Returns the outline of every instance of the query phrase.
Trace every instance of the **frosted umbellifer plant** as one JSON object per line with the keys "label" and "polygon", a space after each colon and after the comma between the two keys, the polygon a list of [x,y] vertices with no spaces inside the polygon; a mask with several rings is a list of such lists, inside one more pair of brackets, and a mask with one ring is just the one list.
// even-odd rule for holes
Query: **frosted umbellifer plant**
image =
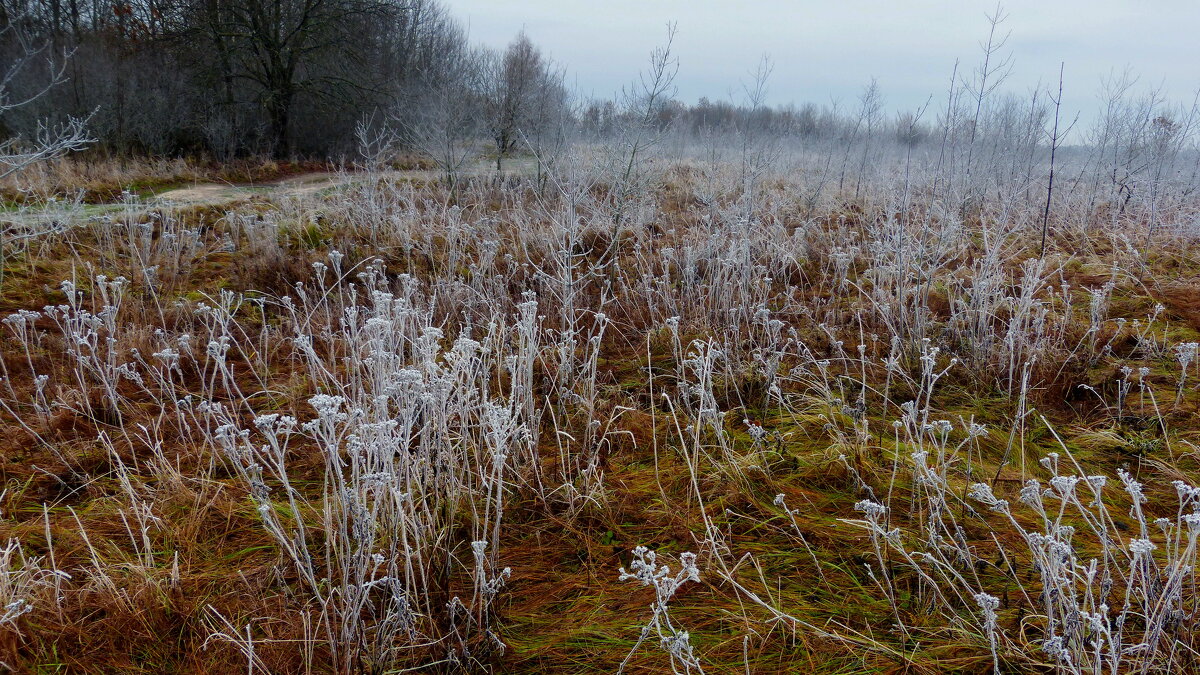
{"label": "frosted umbellifer plant", "polygon": [[1187,372],[1190,364],[1197,360],[1198,353],[1200,353],[1200,343],[1194,342],[1189,342],[1176,345],[1175,350],[1175,354],[1180,367],[1180,371],[1177,389],[1176,406],[1182,398],[1186,380]]}
{"label": "frosted umbellifer plant", "polygon": [[1000,605],[999,599],[986,593],[977,593],[974,597],[981,611],[984,629],[988,635],[989,643],[992,652],[994,672],[999,674],[1000,668],[996,637],[997,619],[996,611]]}
{"label": "frosted umbellifer plant", "polygon": [[643,546],[637,546],[633,552],[634,557],[628,572],[624,567],[620,568],[619,579],[636,581],[645,586],[653,586],[655,590],[655,599],[651,606],[651,620],[642,628],[639,639],[623,662],[618,672],[622,672],[639,647],[654,633],[659,639],[661,648],[669,654],[672,673],[704,672],[691,646],[688,632],[677,626],[671,621],[669,603],[679,588],[688,581],[699,582],[700,578],[695,554],[688,552],[680,555],[680,570],[672,576],[668,565],[658,565],[656,552]]}
{"label": "frosted umbellifer plant", "polygon": [[[292,357],[302,362],[318,387],[301,415],[258,414],[251,430],[242,428],[234,413],[254,403],[232,387],[233,378],[220,377],[228,360],[219,340],[204,355],[214,365],[213,381],[223,383],[238,406],[208,403],[210,438],[251,495],[263,527],[298,574],[306,597],[320,617],[316,625],[340,670],[391,669],[402,663],[439,660],[427,654],[432,644],[450,660],[482,662],[503,650],[492,607],[512,572],[499,564],[501,553],[493,543],[502,539],[506,502],[516,466],[533,462],[527,423],[534,403],[531,356],[520,351],[534,348],[533,342],[509,341],[510,331],[501,315],[476,339],[464,334],[449,344],[413,284],[385,292],[373,268],[361,276],[365,288],[325,289],[314,297],[298,285],[299,302],[291,304]],[[324,465],[319,492],[297,483],[293,449],[301,443],[313,448]],[[468,589],[448,604],[435,599],[461,581]],[[526,337],[535,337],[530,311],[517,309],[529,330]],[[495,372],[512,374],[505,387],[494,387]],[[334,259],[325,274],[337,274],[340,260]]]}
{"label": "frosted umbellifer plant", "polygon": [[[1022,501],[1033,510],[1040,526],[1026,530],[1005,501],[997,499],[987,485],[975,484],[968,495],[1004,518],[1008,527],[1026,541],[1033,568],[1039,572],[1042,588],[1036,596],[1028,589],[1025,596],[1041,601],[1034,609],[1045,623],[1046,637],[1041,647],[1063,673],[1120,672],[1139,669],[1143,672],[1171,671],[1177,664],[1174,653],[1182,643],[1168,628],[1184,620],[1184,607],[1195,605],[1197,592],[1192,575],[1197,563],[1197,540],[1200,536],[1194,511],[1194,488],[1177,480],[1175,485],[1179,503],[1177,519],[1159,518],[1155,522],[1165,540],[1163,546],[1150,537],[1142,505],[1147,502],[1144,486],[1123,470],[1117,471],[1131,503],[1130,516],[1136,527],[1122,547],[1113,528],[1113,518],[1101,497],[1107,480],[1102,476],[1059,475],[1056,455],[1042,461],[1055,475],[1049,480],[1051,488],[1043,493],[1040,484],[1031,480],[1022,491]],[[981,592],[977,597],[995,657],[997,638],[1006,636],[997,627],[992,597]],[[1063,520],[1068,513],[1075,516],[1079,529]],[[1083,550],[1099,550],[1099,558],[1086,558]],[[1084,537],[1097,546],[1083,548]],[[1130,616],[1142,617],[1144,621],[1128,622]],[[1010,558],[1018,552],[1008,551],[1003,554]]]}

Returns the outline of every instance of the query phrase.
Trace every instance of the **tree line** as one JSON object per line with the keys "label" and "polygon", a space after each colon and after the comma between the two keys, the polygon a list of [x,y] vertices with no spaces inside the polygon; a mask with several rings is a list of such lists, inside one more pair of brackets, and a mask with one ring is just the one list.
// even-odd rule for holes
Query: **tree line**
{"label": "tree line", "polygon": [[526,129],[566,100],[560,74],[525,35],[519,35],[503,53],[469,44],[465,31],[436,0],[1,0],[0,23],[5,29],[0,50],[7,76],[1,85],[7,101],[30,101],[6,108],[0,116],[0,135],[34,137],[40,125],[87,119],[87,128],[99,145],[115,152],[166,154],[207,154],[220,158],[250,155],[297,156],[339,156],[356,148],[364,119],[379,119],[410,144],[433,116],[445,115],[450,102],[471,120],[474,132],[488,132],[502,156],[519,144],[518,129]]}

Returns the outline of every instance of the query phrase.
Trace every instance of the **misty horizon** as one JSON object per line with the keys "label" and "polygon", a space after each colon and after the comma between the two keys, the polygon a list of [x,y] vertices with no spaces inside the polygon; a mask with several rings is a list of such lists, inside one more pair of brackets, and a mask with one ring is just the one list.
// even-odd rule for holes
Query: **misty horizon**
{"label": "misty horizon", "polygon": [[[668,23],[677,27],[673,50],[679,66],[676,99],[691,105],[703,98],[738,103],[744,99],[743,87],[765,55],[773,63],[766,103],[775,106],[814,104],[852,108],[866,86],[876,80],[889,112],[913,111],[929,103],[926,119],[944,102],[956,64],[960,81],[979,65],[996,3],[905,3],[852,2],[834,7],[807,3],[759,2],[744,10],[710,2],[609,2],[602,13],[580,2],[491,3],[478,0],[450,0],[446,6],[466,28],[472,41],[500,50],[522,29],[567,73],[567,82],[582,98],[616,98],[644,68],[650,51],[666,43]],[[1103,83],[1128,72],[1138,93],[1157,91],[1177,107],[1191,107],[1200,83],[1193,66],[1200,58],[1200,43],[1189,34],[1200,21],[1200,4],[1179,2],[1040,3],[1026,1],[1001,3],[997,38],[1009,37],[999,55],[1011,60],[1011,71],[998,91],[1024,96],[1034,89],[1057,89],[1060,63],[1063,67],[1063,113],[1089,124],[1098,110]]]}

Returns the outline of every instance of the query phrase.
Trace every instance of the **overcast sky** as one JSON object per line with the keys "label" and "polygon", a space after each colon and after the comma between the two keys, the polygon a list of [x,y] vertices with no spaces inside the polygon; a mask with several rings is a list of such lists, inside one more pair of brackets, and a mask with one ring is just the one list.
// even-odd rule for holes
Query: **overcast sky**
{"label": "overcast sky", "polygon": [[[650,50],[664,42],[668,21],[679,25],[674,49],[680,66],[676,83],[680,100],[741,98],[740,85],[765,53],[775,62],[769,94],[771,104],[840,101],[849,108],[872,77],[877,78],[890,110],[914,109],[934,95],[933,108],[942,102],[956,58],[961,60],[960,72],[978,65],[995,1],[957,0],[740,0],[444,0],[453,14],[466,25],[473,41],[502,48],[522,28],[551,58],[567,67],[569,82],[585,96],[610,97],[634,78],[647,61]],[[1200,0],[1008,0],[1003,8],[1008,17],[1000,33],[1012,32],[1005,51],[1012,54],[1012,72],[1004,88],[1023,94],[1039,84],[1056,86],[1059,62],[1065,62],[1065,107],[1091,118],[1102,78],[1128,68],[1140,77],[1139,88],[1163,85],[1174,101],[1190,103],[1200,83]]]}

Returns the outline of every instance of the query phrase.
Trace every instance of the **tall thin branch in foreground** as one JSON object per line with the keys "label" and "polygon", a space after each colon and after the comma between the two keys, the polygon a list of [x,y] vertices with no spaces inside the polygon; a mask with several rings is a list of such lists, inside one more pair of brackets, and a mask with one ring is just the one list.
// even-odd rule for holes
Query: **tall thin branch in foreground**
{"label": "tall thin branch in foreground", "polygon": [[1050,211],[1054,179],[1055,156],[1060,140],[1058,135],[1063,86],[1063,72],[1066,62],[1060,64],[1060,77],[1057,97],[1053,98],[1055,105],[1055,119],[1053,131],[1051,138],[1051,148],[1047,195],[1043,212],[1040,251],[1039,257],[1044,257],[1045,252],[1048,224],[1048,219]]}

